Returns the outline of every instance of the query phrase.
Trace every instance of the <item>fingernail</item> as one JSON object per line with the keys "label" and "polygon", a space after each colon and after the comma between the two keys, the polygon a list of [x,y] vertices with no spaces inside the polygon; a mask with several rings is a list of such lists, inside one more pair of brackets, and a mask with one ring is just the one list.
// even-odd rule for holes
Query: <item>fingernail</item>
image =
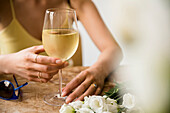
{"label": "fingernail", "polygon": [[62,92],[62,95],[60,96],[64,97],[66,94],[66,92]]}
{"label": "fingernail", "polygon": [[58,64],[61,64],[63,62],[60,60],[56,60],[57,65]]}
{"label": "fingernail", "polygon": [[65,87],[64,88],[63,86],[62,91],[64,91]]}
{"label": "fingernail", "polygon": [[67,103],[71,102],[72,99],[71,98],[67,98],[66,100],[66,104]]}

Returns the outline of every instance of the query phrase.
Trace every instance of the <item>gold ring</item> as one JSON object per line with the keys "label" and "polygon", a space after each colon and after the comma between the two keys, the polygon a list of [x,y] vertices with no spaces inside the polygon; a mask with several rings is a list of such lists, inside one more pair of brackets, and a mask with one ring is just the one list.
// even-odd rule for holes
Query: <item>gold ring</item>
{"label": "gold ring", "polygon": [[38,72],[38,80],[39,78],[41,83],[42,82],[41,77],[42,73],[40,72]]}
{"label": "gold ring", "polygon": [[38,53],[35,58],[35,62],[37,63]]}
{"label": "gold ring", "polygon": [[96,88],[97,88],[97,84],[93,83],[93,84],[90,85],[93,86]]}
{"label": "gold ring", "polygon": [[38,78],[41,79],[41,72],[38,72]]}

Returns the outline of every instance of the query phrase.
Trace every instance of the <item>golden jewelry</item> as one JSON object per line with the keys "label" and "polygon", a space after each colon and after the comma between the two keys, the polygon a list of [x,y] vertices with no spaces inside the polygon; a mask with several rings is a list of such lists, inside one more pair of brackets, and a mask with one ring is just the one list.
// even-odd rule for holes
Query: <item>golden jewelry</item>
{"label": "golden jewelry", "polygon": [[90,85],[93,86],[96,88],[97,88],[97,84],[93,83],[93,84]]}
{"label": "golden jewelry", "polygon": [[35,62],[37,63],[38,53],[35,58]]}
{"label": "golden jewelry", "polygon": [[38,77],[40,80],[40,82],[42,82],[41,77],[42,73],[40,72],[38,72]]}

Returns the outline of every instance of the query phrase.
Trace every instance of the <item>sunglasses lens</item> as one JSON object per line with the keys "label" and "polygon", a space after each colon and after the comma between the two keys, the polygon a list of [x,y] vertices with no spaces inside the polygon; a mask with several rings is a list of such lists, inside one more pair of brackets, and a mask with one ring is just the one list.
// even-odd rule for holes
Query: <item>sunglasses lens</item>
{"label": "sunglasses lens", "polygon": [[5,81],[1,82],[0,83],[0,97],[6,98],[7,99],[12,97],[14,89],[13,88],[11,84],[9,83],[11,82]]}

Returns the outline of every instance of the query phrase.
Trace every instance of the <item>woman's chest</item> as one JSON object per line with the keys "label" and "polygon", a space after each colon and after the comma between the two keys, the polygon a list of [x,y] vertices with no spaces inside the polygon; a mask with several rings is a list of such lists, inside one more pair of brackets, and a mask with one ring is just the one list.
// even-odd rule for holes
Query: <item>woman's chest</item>
{"label": "woman's chest", "polygon": [[[15,18],[19,23],[23,28],[25,30],[32,36],[40,40],[41,40],[41,36],[42,32],[44,18],[46,9],[51,8],[68,8],[68,5],[67,0],[53,0],[47,1],[49,0],[42,0],[47,2],[41,2],[43,1],[36,2],[36,0],[32,0],[20,2],[16,0],[13,0],[12,6],[13,4],[13,8],[7,9],[10,13],[11,10],[11,14],[10,17],[8,16],[10,15],[6,15],[3,17],[7,18],[14,18],[14,17],[12,17],[12,9],[13,11],[15,16]],[[12,19],[7,23],[10,24],[10,23]]]}

